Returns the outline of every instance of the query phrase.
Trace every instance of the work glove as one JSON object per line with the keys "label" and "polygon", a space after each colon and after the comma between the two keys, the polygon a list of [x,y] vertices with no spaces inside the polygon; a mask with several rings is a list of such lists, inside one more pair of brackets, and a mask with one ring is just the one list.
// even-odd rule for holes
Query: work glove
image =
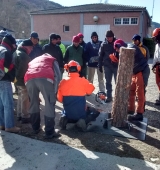
{"label": "work glove", "polygon": [[109,56],[112,62],[118,63],[117,62],[119,61],[115,55],[114,54],[110,54]]}

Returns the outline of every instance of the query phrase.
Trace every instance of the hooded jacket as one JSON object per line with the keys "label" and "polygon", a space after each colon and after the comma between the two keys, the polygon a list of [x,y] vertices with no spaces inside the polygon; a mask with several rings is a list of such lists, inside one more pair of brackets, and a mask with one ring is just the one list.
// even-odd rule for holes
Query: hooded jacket
{"label": "hooded jacket", "polygon": [[[98,65],[98,60],[99,56],[98,55],[99,49],[101,45],[102,41],[98,41],[94,43],[92,40],[90,43],[89,41],[86,45],[86,53],[88,65],[88,67],[97,67]],[[94,63],[93,61],[94,59]]]}

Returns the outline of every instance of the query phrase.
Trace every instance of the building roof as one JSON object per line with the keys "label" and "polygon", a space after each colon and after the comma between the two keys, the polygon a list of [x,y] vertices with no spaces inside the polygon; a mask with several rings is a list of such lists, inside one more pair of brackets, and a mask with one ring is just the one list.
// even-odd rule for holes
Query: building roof
{"label": "building roof", "polygon": [[144,10],[147,11],[146,8],[146,7],[131,6],[127,5],[109,4],[110,3],[105,4],[101,3],[96,3],[98,4],[89,4],[76,6],[64,7],[57,8],[45,10],[34,11],[30,12],[31,15],[48,14],[56,14],[73,13],[81,13],[98,12],[125,12],[140,11]]}

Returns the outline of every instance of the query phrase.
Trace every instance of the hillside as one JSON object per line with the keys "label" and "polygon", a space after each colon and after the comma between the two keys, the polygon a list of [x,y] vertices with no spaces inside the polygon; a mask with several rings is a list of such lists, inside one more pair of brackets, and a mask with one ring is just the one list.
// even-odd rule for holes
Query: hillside
{"label": "hillside", "polygon": [[61,7],[61,5],[50,1],[48,0],[0,0],[0,26],[2,26],[12,30],[16,32],[15,33],[16,38],[25,38],[29,37],[31,28],[29,11],[30,12],[33,11],[46,9],[53,8]]}
{"label": "hillside", "polygon": [[154,22],[152,22],[152,24],[154,27],[155,28],[160,28],[160,23]]}

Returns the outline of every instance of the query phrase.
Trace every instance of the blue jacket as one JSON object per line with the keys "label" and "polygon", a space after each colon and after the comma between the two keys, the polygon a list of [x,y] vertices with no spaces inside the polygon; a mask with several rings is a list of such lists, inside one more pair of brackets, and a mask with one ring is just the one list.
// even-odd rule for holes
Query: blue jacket
{"label": "blue jacket", "polygon": [[91,41],[92,42],[88,42],[86,45],[86,53],[88,65],[88,67],[97,67],[98,65],[98,57],[99,59],[98,55],[99,49],[101,45],[102,41],[98,41],[95,43]]}
{"label": "blue jacket", "polygon": [[42,48],[39,44],[35,44],[37,45],[33,46],[33,49],[29,55],[31,60],[32,60],[37,57],[42,55]]}
{"label": "blue jacket", "polygon": [[148,63],[146,59],[143,55],[141,51],[138,46],[137,46],[133,44],[129,44],[128,47],[132,48],[136,48],[135,49],[134,61],[133,74],[136,74],[140,72],[144,72],[143,71],[145,68],[146,67],[148,66]]}

